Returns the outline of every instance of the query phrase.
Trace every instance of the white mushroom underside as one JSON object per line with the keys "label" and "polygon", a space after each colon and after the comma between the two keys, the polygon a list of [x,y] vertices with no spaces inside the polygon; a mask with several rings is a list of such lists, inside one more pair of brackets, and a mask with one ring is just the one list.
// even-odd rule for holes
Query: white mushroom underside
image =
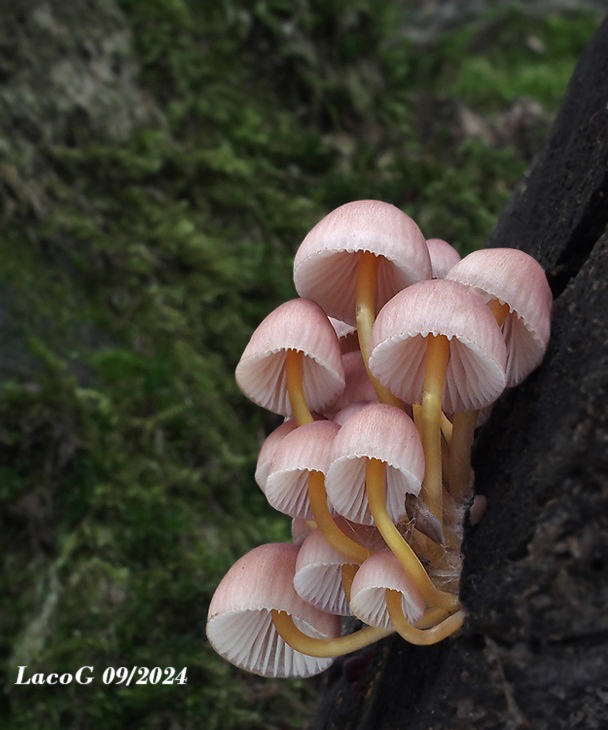
{"label": "white mushroom underside", "polygon": [[[373,518],[371,514],[365,488],[367,458],[354,456],[337,459],[331,465],[326,478],[326,487],[329,501],[337,513],[354,522],[367,525],[373,524]],[[409,473],[387,464],[385,468],[385,486],[386,508],[393,521],[398,522],[405,512],[405,495],[410,492],[417,495],[420,490],[420,485]]]}
{"label": "white mushroom underside", "polygon": [[[307,677],[320,673],[329,667],[333,662],[332,658],[320,659],[306,656],[288,646],[275,630],[269,610],[260,611],[237,611],[219,615],[209,621],[207,628],[207,635],[215,650],[230,662],[241,668],[260,676],[277,678],[294,677]],[[300,630],[312,637],[323,638],[321,634],[304,621],[294,617],[294,622]]]}
{"label": "white mushroom underside", "polygon": [[[528,321],[520,314],[509,306],[509,311],[501,328],[506,346],[507,356],[505,371],[506,371],[506,387],[514,387],[520,384],[541,362],[546,349],[546,344]],[[490,294],[479,287],[472,287],[487,303],[497,299],[500,305],[506,304],[507,302]]]}
{"label": "white mushroom underside", "polygon": [[[508,302],[511,315],[521,321],[527,331],[519,330],[526,340],[532,337],[541,355],[534,363],[538,364],[546,348],[549,337],[552,296],[545,273],[539,263],[523,252],[515,249],[499,248],[478,250],[470,254],[457,264],[447,273],[447,278],[460,282],[474,289],[487,302],[496,298],[501,304]],[[509,378],[508,386],[516,384]]]}
{"label": "white mushroom underside", "polygon": [[275,509],[294,518],[302,518],[306,520],[313,520],[313,515],[308,496],[308,483],[309,471],[305,470],[295,471],[287,471],[275,472],[270,475],[266,484],[266,497],[270,505]]}
{"label": "white mushroom underside", "polygon": [[310,564],[298,570],[294,577],[294,587],[299,596],[321,610],[341,616],[351,616],[352,612],[342,585],[341,564]]}
{"label": "white mushroom underside", "polygon": [[[386,605],[386,587],[370,587],[361,590],[351,599],[351,610],[359,619],[370,625],[386,630],[394,630]],[[406,596],[402,594],[401,606],[406,619],[411,623],[418,621],[423,616],[423,609],[420,603],[408,600]]]}
{"label": "white mushroom underside", "polygon": [[[504,389],[504,377],[501,367],[493,360],[489,358],[472,343],[465,343],[452,336],[450,340],[450,355],[446,376],[443,398],[443,410],[449,412],[477,410],[493,402]],[[424,384],[427,341],[424,333],[411,336],[404,335],[385,341],[375,348],[370,359],[370,368],[379,381],[398,397],[409,403],[420,403]]]}
{"label": "white mushroom underside", "polygon": [[506,318],[502,328],[507,348],[507,362],[506,366],[507,386],[512,387],[522,382],[529,373],[539,365],[544,355],[545,347],[532,330],[527,327],[523,319],[514,312],[510,312]]}
{"label": "white mushroom underside", "polygon": [[[248,382],[247,395],[253,402],[273,412],[289,417],[293,415],[287,387],[285,372],[286,350],[277,350],[261,355],[254,355],[241,361],[237,369],[237,380]],[[302,360],[302,377],[304,393],[308,407],[312,410],[322,410],[338,397],[344,387],[344,379],[324,364],[304,354]]]}
{"label": "white mushroom underside", "polygon": [[[298,289],[302,295],[316,301],[322,302],[322,306],[328,314],[350,325],[356,325],[355,314],[355,289],[360,258],[359,252],[346,250],[340,252],[330,251],[318,253],[301,263],[297,273]],[[415,273],[398,267],[398,265],[381,256],[378,268],[377,291],[376,301],[378,310],[395,294],[420,278]],[[326,266],[318,266],[318,260],[325,258]]]}

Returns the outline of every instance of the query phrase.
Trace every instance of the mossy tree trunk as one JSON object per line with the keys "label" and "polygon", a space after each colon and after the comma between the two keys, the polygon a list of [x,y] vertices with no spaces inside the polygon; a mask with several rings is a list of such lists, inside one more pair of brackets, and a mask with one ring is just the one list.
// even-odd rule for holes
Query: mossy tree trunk
{"label": "mossy tree trunk", "polygon": [[470,613],[462,636],[432,648],[413,648],[397,638],[387,640],[375,650],[343,660],[333,668],[313,728],[371,730],[445,728],[604,728],[608,714],[608,630],[606,566],[608,557],[607,398],[608,374],[608,287],[608,21],[603,24],[578,65],[545,148],[515,194],[490,239],[489,246],[520,248],[535,256],[546,269],[555,299],[552,336],[544,363],[522,386],[504,396],[478,439],[475,462],[477,491],[488,495],[488,509],[482,524],[467,536],[462,598]]}

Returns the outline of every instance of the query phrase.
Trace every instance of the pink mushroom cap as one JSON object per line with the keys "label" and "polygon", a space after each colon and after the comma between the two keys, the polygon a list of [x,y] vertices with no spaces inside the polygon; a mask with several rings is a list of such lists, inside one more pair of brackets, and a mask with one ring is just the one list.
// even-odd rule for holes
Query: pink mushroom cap
{"label": "pink mushroom cap", "polygon": [[507,347],[507,387],[515,386],[524,380],[540,363],[546,350],[550,333],[550,323],[553,298],[544,270],[534,258],[516,249],[499,248],[475,251],[467,256],[450,270],[446,278],[474,288],[487,301],[496,299],[510,308],[503,327],[503,332]]}
{"label": "pink mushroom cap", "polygon": [[354,351],[342,355],[345,377],[345,387],[343,391],[337,399],[332,405],[330,411],[325,415],[333,415],[345,408],[353,403],[376,403],[378,399],[376,393],[368,375],[360,351]]}
{"label": "pink mushroom cap", "polygon": [[297,627],[306,634],[318,638],[333,638],[340,635],[340,623],[338,617],[321,611],[299,597],[292,586],[299,545],[273,543],[257,547],[238,560],[224,577],[211,600],[206,631],[208,639],[216,652],[235,665],[252,673],[267,677],[308,677],[322,672],[332,664],[333,658],[318,659],[304,655],[288,646],[278,634],[272,622],[271,610],[284,611],[292,616]]}
{"label": "pink mushroom cap", "polygon": [[358,413],[369,405],[369,402],[354,402],[344,408],[334,415],[332,421],[340,426],[344,425],[351,417]]}
{"label": "pink mushroom cap", "polygon": [[[329,544],[320,530],[315,530],[308,535],[302,544],[298,556],[294,578],[294,589],[303,599],[322,610],[334,614],[345,616],[352,615],[346,594],[343,590],[341,568],[345,565],[352,564],[352,560]],[[371,551],[384,547],[384,541],[376,529],[370,526],[358,525],[337,516],[336,523],[341,530],[351,538]]]}
{"label": "pink mushroom cap", "polygon": [[317,471],[325,474],[329,465],[332,444],[340,426],[330,421],[316,421],[302,426],[285,436],[276,450],[267,477],[265,494],[270,505],[279,511],[294,517],[301,517],[308,520],[314,519],[308,497],[308,479],[310,472]]}
{"label": "pink mushroom cap", "polygon": [[267,316],[254,332],[236,368],[236,380],[240,388],[252,401],[269,410],[287,417],[293,415],[287,388],[285,363],[287,350],[297,350],[303,353],[302,377],[304,394],[309,408],[320,412],[339,396],[345,385],[339,342],[335,331],[321,308],[311,300],[295,299],[281,305]]}
{"label": "pink mushroom cap", "polygon": [[265,492],[269,469],[276,450],[284,438],[290,433],[297,428],[297,423],[295,419],[287,419],[267,436],[260,450],[255,471],[255,481],[263,492]]}
{"label": "pink mushroom cap", "polygon": [[461,257],[457,250],[449,243],[441,239],[434,238],[427,240],[427,245],[431,261],[433,278],[443,279],[451,268],[461,260]]}
{"label": "pink mushroom cap", "polygon": [[437,279],[418,283],[397,294],[379,313],[372,331],[371,342],[370,368],[378,380],[395,395],[409,403],[421,403],[423,389],[428,335],[445,335],[450,342],[450,352],[443,395],[442,409],[447,412],[478,410],[495,401],[505,387],[506,350],[504,340],[493,315],[480,296],[462,284],[444,279]]}
{"label": "pink mushroom cap", "polygon": [[388,630],[394,629],[387,610],[385,594],[387,589],[396,590],[402,594],[402,610],[407,620],[411,623],[417,622],[422,616],[425,610],[425,602],[414,583],[405,572],[394,554],[387,549],[372,555],[361,565],[352,583],[350,607],[354,615],[369,625]]}
{"label": "pink mushroom cap", "polygon": [[385,462],[385,490],[387,511],[396,523],[405,512],[405,494],[410,493],[419,494],[424,473],[424,454],[419,434],[412,420],[401,410],[393,406],[381,404],[372,404],[361,409],[345,421],[334,440],[331,452],[331,463],[326,475],[326,486],[328,500],[338,513],[357,523],[369,524],[373,522],[365,489],[367,460],[372,458]]}
{"label": "pink mushroom cap", "polygon": [[294,283],[299,294],[315,301],[331,316],[351,325],[355,325],[355,290],[360,252],[370,252],[380,257],[376,303],[378,309],[396,293],[414,282],[431,277],[431,264],[424,236],[411,218],[391,204],[375,200],[362,200],[344,204],[327,215],[309,232],[299,247],[294,260]]}

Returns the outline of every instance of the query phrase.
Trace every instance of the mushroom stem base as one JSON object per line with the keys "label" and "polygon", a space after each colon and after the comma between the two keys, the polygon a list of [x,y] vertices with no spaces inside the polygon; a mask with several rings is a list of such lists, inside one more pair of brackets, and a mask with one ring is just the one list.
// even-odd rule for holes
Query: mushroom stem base
{"label": "mushroom stem base", "polygon": [[387,545],[394,554],[429,606],[454,610],[459,606],[458,597],[450,593],[440,591],[432,582],[428,574],[410,545],[405,540],[393,522],[385,507],[384,473],[385,463],[377,459],[368,459],[366,467],[366,491],[371,511],[377,528],[381,534]]}

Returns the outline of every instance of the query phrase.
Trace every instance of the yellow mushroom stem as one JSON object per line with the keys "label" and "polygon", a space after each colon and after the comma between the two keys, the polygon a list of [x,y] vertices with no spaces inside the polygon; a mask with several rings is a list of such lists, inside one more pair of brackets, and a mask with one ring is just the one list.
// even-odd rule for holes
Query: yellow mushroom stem
{"label": "yellow mushroom stem", "polygon": [[399,634],[410,643],[418,645],[429,645],[437,643],[460,629],[464,621],[465,613],[461,610],[453,614],[432,628],[424,629],[413,627],[406,619],[402,609],[402,595],[399,591],[387,589],[386,594],[387,609],[392,623]]}
{"label": "yellow mushroom stem", "polygon": [[350,604],[351,589],[354,578],[360,566],[356,564],[345,564],[341,566],[341,573],[342,585],[346,595],[347,599]]}
{"label": "yellow mushroom stem", "polygon": [[422,432],[422,408],[421,404],[412,404],[412,414],[413,420],[420,435]]}
{"label": "yellow mushroom stem", "polygon": [[[441,432],[447,444],[449,445],[452,436],[453,426],[452,422],[448,418],[442,410],[440,417],[441,421]],[[412,407],[413,419],[420,433],[422,432],[422,408],[421,404],[413,404]]]}
{"label": "yellow mushroom stem", "polygon": [[419,629],[426,629],[433,628],[450,615],[450,612],[442,608],[431,608],[425,612],[423,616],[419,620],[415,622],[415,627]]}
{"label": "yellow mushroom stem", "polygon": [[380,403],[392,405],[402,409],[402,402],[391,394],[389,390],[381,385],[369,369],[370,343],[372,329],[376,315],[376,296],[378,269],[380,261],[379,257],[370,252],[361,252],[357,271],[356,292],[356,308],[355,312],[360,351],[369,377]]}
{"label": "yellow mushroom stem", "polygon": [[[343,533],[335,522],[328,508],[323,472],[314,471],[309,474],[308,485],[308,494],[315,522],[329,544],[357,563],[361,563],[371,554],[367,550]],[[304,394],[302,384],[302,366],[303,352],[289,349],[286,354],[286,375],[288,392],[293,412],[298,426],[313,422],[313,418],[308,407]]]}
{"label": "yellow mushroom stem", "polygon": [[386,508],[384,482],[384,475],[385,463],[377,459],[368,459],[366,466],[366,493],[375,524],[389,548],[395,555],[410,578],[415,584],[419,592],[430,607],[443,608],[454,611],[459,605],[457,596],[441,591],[434,585],[413,549],[405,540],[393,522]]}
{"label": "yellow mushroom stem", "polygon": [[360,649],[388,636],[394,632],[367,626],[351,634],[341,637],[324,639],[311,637],[297,628],[291,615],[283,611],[271,610],[273,625],[283,640],[293,649],[303,654],[319,658],[337,657]]}
{"label": "yellow mushroom stem", "polygon": [[[449,454],[448,481],[451,494],[458,500],[462,500],[466,495],[470,487],[471,471],[470,455],[474,437],[474,433],[478,418],[478,411],[455,413],[453,419],[453,428]],[[487,303],[494,316],[499,327],[503,325],[509,313],[509,307],[507,303],[501,304],[496,298]]]}
{"label": "yellow mushroom stem", "polygon": [[346,535],[336,523],[328,507],[324,476],[321,471],[310,471],[308,479],[308,495],[315,522],[329,544],[354,562],[359,564],[365,561],[370,554],[368,550]]}
{"label": "yellow mushroom stem", "polygon": [[313,422],[313,418],[307,404],[303,389],[302,375],[303,365],[303,353],[300,351],[289,349],[286,354],[286,374],[287,388],[293,413],[298,426]]}
{"label": "yellow mushroom stem", "polygon": [[425,491],[425,499],[429,508],[441,523],[443,522],[443,511],[441,441],[441,416],[442,398],[450,350],[450,343],[445,335],[428,335],[427,340],[427,348],[422,399],[422,431],[421,435],[425,459],[425,471],[423,484]]}

